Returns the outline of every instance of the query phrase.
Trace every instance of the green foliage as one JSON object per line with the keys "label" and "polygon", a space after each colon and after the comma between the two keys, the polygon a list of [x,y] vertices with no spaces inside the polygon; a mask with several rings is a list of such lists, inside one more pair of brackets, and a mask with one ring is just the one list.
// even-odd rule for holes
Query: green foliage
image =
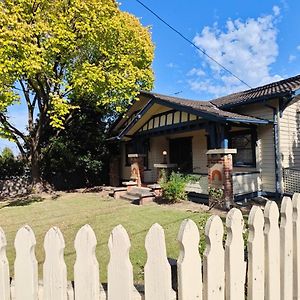
{"label": "green foliage", "polygon": [[102,184],[106,182],[107,171],[108,153],[107,144],[105,140],[105,130],[106,122],[102,121],[103,117],[101,111],[90,107],[85,107],[78,113],[74,115],[71,123],[67,125],[65,129],[60,136],[56,136],[54,130],[49,127],[48,131],[42,151],[43,156],[41,165],[43,178],[54,185],[58,189],[69,189]]}
{"label": "green foliage", "polygon": [[[14,141],[22,154],[31,164],[33,177],[39,177],[38,169],[41,157],[41,143],[45,141],[44,133],[46,127],[50,126],[59,130],[64,129],[70,118],[87,106],[102,109],[113,114],[123,111],[131,101],[135,99],[140,90],[151,90],[153,83],[153,74],[151,66],[154,54],[154,50],[149,29],[142,26],[138,19],[126,12],[121,11],[114,0],[55,0],[51,1],[41,0],[0,1],[0,136]],[[9,119],[8,108],[23,100],[27,106],[28,114],[28,132],[24,133],[13,126]],[[82,160],[85,167],[96,169],[95,163],[85,163],[92,160],[88,154]],[[81,99],[81,105],[77,104],[77,99]]]}
{"label": "green foliage", "polygon": [[163,195],[164,200],[165,200],[170,203],[173,203],[178,202],[182,200],[187,200],[187,196],[186,187],[188,183],[197,181],[199,178],[198,176],[188,175],[186,175],[176,172],[173,171],[170,176],[166,176],[165,172],[162,172],[162,174],[160,182],[159,182],[162,189]]}
{"label": "green foliage", "polygon": [[210,197],[212,197],[214,199],[218,200],[222,198],[224,193],[223,189],[221,188],[219,188],[209,187],[208,192]]}
{"label": "green foliage", "polygon": [[24,170],[25,166],[23,161],[17,158],[15,158],[13,153],[11,149],[7,147],[5,147],[2,152],[0,158],[0,179],[5,179],[10,178],[16,176],[20,176],[24,174]]}
{"label": "green foliage", "polygon": [[148,89],[152,87],[153,75],[151,68],[153,57],[153,49],[148,28],[142,27],[138,19],[128,13],[120,11],[116,3],[111,0],[78,0],[68,1],[64,0],[44,1],[25,0],[19,1],[0,1],[0,111],[5,111],[7,107],[20,98],[14,87],[16,81],[23,80],[29,91],[48,101],[51,125],[59,128],[63,127],[63,122],[66,116],[74,107],[69,100],[71,95],[92,95],[97,103],[110,105],[118,111],[122,110],[124,101],[128,101],[137,95],[139,89]]}

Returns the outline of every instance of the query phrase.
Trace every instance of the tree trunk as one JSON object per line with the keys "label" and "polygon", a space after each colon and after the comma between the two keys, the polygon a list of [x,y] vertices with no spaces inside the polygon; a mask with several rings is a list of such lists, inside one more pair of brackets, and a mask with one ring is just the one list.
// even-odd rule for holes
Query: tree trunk
{"label": "tree trunk", "polygon": [[31,153],[31,157],[30,161],[31,167],[31,177],[33,186],[41,182],[40,162],[40,160],[39,162],[40,156],[37,150],[33,150],[32,148]]}

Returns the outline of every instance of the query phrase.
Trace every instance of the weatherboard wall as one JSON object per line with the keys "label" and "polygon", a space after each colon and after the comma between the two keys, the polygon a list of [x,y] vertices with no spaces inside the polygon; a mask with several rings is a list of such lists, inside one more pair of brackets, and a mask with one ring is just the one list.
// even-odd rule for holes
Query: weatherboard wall
{"label": "weatherboard wall", "polygon": [[[276,187],[275,186],[276,179],[275,176],[275,153],[274,140],[273,125],[263,125],[257,127],[257,135],[256,158],[256,168],[260,173],[261,185],[261,189],[265,192],[275,192]],[[254,104],[245,106],[235,110],[235,111],[241,114],[245,114],[260,118],[267,119],[273,122],[273,111],[271,108],[267,107],[262,104]],[[269,101],[268,104],[276,107],[278,105],[278,101],[274,100],[275,101]]]}
{"label": "weatherboard wall", "polygon": [[282,116],[280,119],[280,145],[282,164],[282,168],[300,168],[300,106],[299,102],[295,102],[287,107],[283,112]]}

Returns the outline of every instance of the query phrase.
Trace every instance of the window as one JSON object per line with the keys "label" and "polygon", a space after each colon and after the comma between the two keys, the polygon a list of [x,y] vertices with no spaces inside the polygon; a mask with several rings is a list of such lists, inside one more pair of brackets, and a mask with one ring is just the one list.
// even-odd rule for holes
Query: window
{"label": "window", "polygon": [[125,166],[130,166],[131,164],[129,157],[128,159],[128,154],[143,154],[145,155],[143,164],[145,169],[148,169],[148,153],[150,150],[150,144],[148,138],[147,140],[136,142],[138,141],[131,141],[126,143],[125,146]]}
{"label": "window", "polygon": [[233,166],[236,167],[255,167],[256,165],[256,157],[255,148],[256,138],[254,130],[243,130],[245,131],[230,132],[230,136],[229,141],[230,148],[237,149],[237,154],[233,154]]}
{"label": "window", "polygon": [[130,160],[128,157],[128,154],[132,154],[135,153],[135,148],[133,143],[129,142],[125,144],[125,166],[129,166],[131,165]]}

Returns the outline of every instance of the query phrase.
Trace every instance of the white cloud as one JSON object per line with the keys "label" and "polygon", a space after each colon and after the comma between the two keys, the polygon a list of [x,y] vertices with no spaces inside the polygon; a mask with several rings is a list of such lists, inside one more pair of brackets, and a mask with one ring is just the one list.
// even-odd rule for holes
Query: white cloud
{"label": "white cloud", "polygon": [[298,49],[300,52],[300,45],[298,45],[297,47],[297,51]]}
{"label": "white cloud", "polygon": [[292,61],[296,60],[297,57],[294,55],[289,55],[288,59],[289,63],[294,62]]}
{"label": "white cloud", "polygon": [[275,5],[274,7],[273,5],[272,11],[273,9],[274,16],[279,16],[280,14],[280,8],[279,7]]}
{"label": "white cloud", "polygon": [[[278,55],[277,33],[276,24],[280,11],[279,7],[273,7],[273,14],[263,16],[256,19],[250,18],[244,21],[239,19],[235,20],[228,19],[224,30],[221,30],[216,22],[212,27],[208,26],[204,27],[201,33],[196,35],[194,39],[194,43],[208,54],[243,80],[253,87],[281,79],[280,75],[271,75],[271,65],[275,62]],[[189,80],[190,85],[193,90],[204,92],[217,96],[248,88],[235,78],[226,72],[218,65],[199,52],[201,57],[205,61],[206,67],[204,71],[207,75],[206,77],[200,76],[195,72],[193,78]]]}
{"label": "white cloud", "polygon": [[207,74],[200,68],[192,68],[187,74],[188,76],[192,76],[196,75],[200,77],[200,76],[204,76]]}
{"label": "white cloud", "polygon": [[166,66],[169,68],[175,68],[178,66],[172,62],[168,63]]}

